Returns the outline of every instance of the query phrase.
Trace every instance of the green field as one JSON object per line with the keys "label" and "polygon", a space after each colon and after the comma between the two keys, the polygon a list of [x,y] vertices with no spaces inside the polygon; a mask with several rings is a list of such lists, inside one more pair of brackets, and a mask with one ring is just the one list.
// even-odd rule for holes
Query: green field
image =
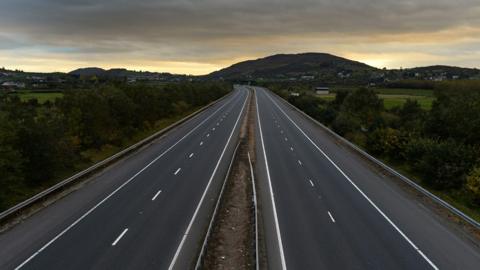
{"label": "green field", "polygon": [[47,101],[55,101],[56,98],[61,98],[63,97],[63,93],[59,92],[19,92],[18,94],[22,101],[27,101],[33,99],[37,99],[39,103],[44,103]]}
{"label": "green field", "polygon": [[[390,109],[397,106],[401,106],[409,99],[417,101],[423,109],[427,110],[431,109],[432,104],[434,100],[433,93],[431,90],[405,89],[385,89],[378,92],[379,98],[384,99],[384,105],[386,109]],[[329,94],[320,96],[323,99],[330,101],[335,98],[335,94]]]}
{"label": "green field", "polygon": [[434,95],[433,90],[425,89],[404,89],[384,88],[376,88],[374,89],[377,94],[400,95],[418,96],[433,97]]}
{"label": "green field", "polygon": [[431,109],[434,98],[432,97],[427,96],[407,95],[394,95],[380,94],[379,97],[384,100],[384,105],[386,109],[390,109],[394,107],[402,106],[407,100],[407,99],[416,100],[422,108],[422,109],[429,110]]}
{"label": "green field", "polygon": [[[373,90],[378,94],[399,95],[424,96],[431,97],[433,97],[434,94],[432,89],[420,89],[398,88],[369,88]],[[332,87],[332,91],[334,92],[339,91],[353,91],[359,88],[357,87]]]}

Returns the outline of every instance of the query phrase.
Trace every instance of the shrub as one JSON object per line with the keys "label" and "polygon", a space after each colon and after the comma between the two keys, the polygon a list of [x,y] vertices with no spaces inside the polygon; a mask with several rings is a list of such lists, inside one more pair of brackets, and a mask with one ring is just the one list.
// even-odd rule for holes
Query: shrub
{"label": "shrub", "polygon": [[470,173],[467,177],[466,186],[466,188],[469,193],[472,197],[473,201],[475,204],[480,205],[480,167],[475,167]]}
{"label": "shrub", "polygon": [[404,157],[413,169],[420,173],[427,184],[437,189],[459,188],[465,184],[466,176],[475,163],[477,152],[474,148],[466,145],[457,143],[452,140],[442,141],[422,138],[411,140],[406,147]]}
{"label": "shrub", "polygon": [[361,121],[357,118],[347,113],[341,112],[334,121],[332,125],[334,131],[343,136],[344,135],[348,133],[350,133],[358,131],[361,129]]}
{"label": "shrub", "polygon": [[398,153],[400,152],[402,142],[402,138],[401,134],[398,130],[390,128],[382,128],[376,130],[369,134],[367,141],[367,148],[370,153],[384,155],[391,157],[398,157]]}

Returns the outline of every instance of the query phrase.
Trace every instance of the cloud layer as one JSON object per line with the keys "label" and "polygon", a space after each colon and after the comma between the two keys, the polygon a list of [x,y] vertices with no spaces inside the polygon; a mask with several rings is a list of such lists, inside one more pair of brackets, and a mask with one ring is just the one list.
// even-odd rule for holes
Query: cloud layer
{"label": "cloud layer", "polygon": [[202,74],[243,59],[284,52],[322,51],[353,58],[378,66],[398,67],[441,63],[466,66],[474,66],[480,64],[480,2],[476,0],[401,0],[298,0],[294,1],[278,0],[140,0],[136,1],[120,0],[99,1],[87,0],[1,0],[0,5],[0,65],[39,70],[68,70],[75,67],[96,65],[106,67],[122,66],[131,68]]}

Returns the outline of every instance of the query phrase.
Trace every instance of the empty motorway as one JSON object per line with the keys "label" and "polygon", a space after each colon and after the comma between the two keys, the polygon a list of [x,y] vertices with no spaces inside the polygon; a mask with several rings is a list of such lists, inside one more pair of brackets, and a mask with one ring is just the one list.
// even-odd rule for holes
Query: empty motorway
{"label": "empty motorway", "polygon": [[360,157],[341,145],[314,123],[271,92],[259,87],[237,86],[231,94],[153,142],[95,175],[75,191],[52,204],[0,235],[0,269],[191,269],[194,264],[222,184],[224,180],[238,140],[238,135],[250,97],[256,106],[255,121],[255,169],[261,217],[262,244],[265,248],[262,266],[271,269],[480,269],[480,251],[470,238],[425,206],[399,185],[381,174]]}
{"label": "empty motorway", "polygon": [[265,180],[261,186],[263,205],[268,262],[273,269],[480,269],[480,254],[478,248],[445,222],[406,193],[390,180],[384,178],[359,157],[337,143],[323,130],[272,93],[256,87],[257,117],[256,148],[257,154],[257,173],[260,179]]}
{"label": "empty motorway", "polygon": [[0,269],[186,269],[196,260],[198,244],[204,235],[205,226],[210,222],[211,206],[224,179],[237,142],[239,127],[243,118],[249,93],[244,88],[238,88],[230,95],[146,147],[100,173],[90,182],[75,192],[51,205],[0,236]]}

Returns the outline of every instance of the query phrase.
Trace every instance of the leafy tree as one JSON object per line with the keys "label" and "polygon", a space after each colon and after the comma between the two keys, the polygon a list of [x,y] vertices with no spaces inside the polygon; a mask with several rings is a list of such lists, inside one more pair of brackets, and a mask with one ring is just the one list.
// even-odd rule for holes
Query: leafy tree
{"label": "leafy tree", "polygon": [[345,100],[349,93],[348,91],[337,91],[335,97],[335,98],[331,103],[332,106],[337,110],[339,110],[341,106]]}
{"label": "leafy tree", "polygon": [[0,209],[6,208],[10,203],[12,196],[16,196],[16,194],[23,185],[23,164],[24,160],[21,154],[14,146],[16,128],[13,122],[7,118],[5,113],[0,112],[0,188]]}
{"label": "leafy tree", "polygon": [[334,121],[332,125],[334,131],[343,136],[349,133],[357,132],[360,131],[361,127],[361,120],[358,118],[348,113],[342,112],[340,112]]}
{"label": "leafy tree", "polygon": [[383,110],[383,101],[379,99],[377,95],[373,90],[365,88],[360,88],[347,96],[344,101],[341,107],[341,111],[348,114],[358,118],[363,129],[371,130],[377,127],[381,122],[380,112]]}
{"label": "leafy tree", "polygon": [[402,144],[404,144],[404,139],[399,131],[395,129],[389,128],[382,128],[378,129],[369,134],[367,141],[367,148],[371,153],[383,155],[394,158],[398,158],[398,154],[399,154],[402,148]]}
{"label": "leafy tree", "polygon": [[458,143],[452,140],[442,141],[421,138],[412,140],[407,144],[405,152],[405,158],[410,165],[423,176],[424,181],[431,186],[437,189],[443,189],[458,188],[465,184],[465,178],[475,163],[479,152],[475,148],[462,144]]}
{"label": "leafy tree", "polygon": [[452,139],[469,144],[480,144],[480,110],[480,85],[477,83],[459,82],[445,85],[440,89],[434,91],[437,98],[432,105],[432,109],[427,121],[426,126],[427,131],[430,136],[438,137],[444,139]]}
{"label": "leafy tree", "polygon": [[480,205],[480,167],[475,167],[470,173],[467,177],[466,188],[467,190],[471,195],[475,204]]}
{"label": "leafy tree", "polygon": [[399,118],[399,127],[404,130],[408,131],[412,133],[423,133],[423,127],[425,116],[425,111],[421,107],[419,103],[415,100],[407,99],[403,105],[398,112]]}

